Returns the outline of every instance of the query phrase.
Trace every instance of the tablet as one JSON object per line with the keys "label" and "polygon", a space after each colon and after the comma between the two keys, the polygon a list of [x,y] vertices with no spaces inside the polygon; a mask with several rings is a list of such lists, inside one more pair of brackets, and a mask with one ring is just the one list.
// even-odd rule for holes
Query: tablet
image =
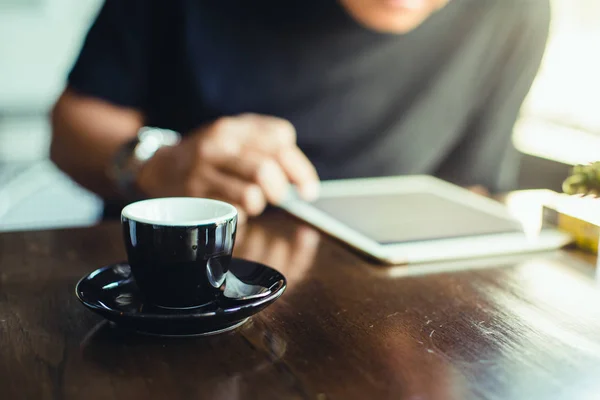
{"label": "tablet", "polygon": [[544,227],[534,234],[525,231],[522,224],[511,216],[508,209],[498,202],[434,177],[420,175],[410,176],[323,181],[319,199],[313,202],[305,202],[294,194],[281,205],[283,209],[378,261],[390,264],[419,263],[513,254],[556,249],[564,246],[573,240],[570,236],[552,227]]}

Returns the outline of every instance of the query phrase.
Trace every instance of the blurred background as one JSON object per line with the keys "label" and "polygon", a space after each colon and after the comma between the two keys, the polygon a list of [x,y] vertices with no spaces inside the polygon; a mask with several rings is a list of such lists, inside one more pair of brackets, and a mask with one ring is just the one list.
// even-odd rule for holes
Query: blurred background
{"label": "blurred background", "polygon": [[[48,161],[49,132],[48,113],[53,103],[62,90],[66,75],[79,50],[86,31],[102,4],[102,0],[0,0],[0,230],[40,229],[90,225],[95,223],[100,214],[101,203],[96,197],[74,184]],[[600,0],[553,0],[553,17],[551,35],[543,65],[522,111],[522,117],[514,130],[514,143],[526,155],[521,174],[521,188],[549,188],[558,191],[572,164],[600,160],[600,54],[598,50],[600,41]]]}

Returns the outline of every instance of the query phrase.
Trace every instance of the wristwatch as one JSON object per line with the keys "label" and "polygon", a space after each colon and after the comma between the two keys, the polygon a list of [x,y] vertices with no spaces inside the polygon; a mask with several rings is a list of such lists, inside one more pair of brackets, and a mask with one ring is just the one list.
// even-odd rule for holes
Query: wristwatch
{"label": "wristwatch", "polygon": [[177,145],[181,139],[181,135],[173,130],[151,127],[143,127],[138,132],[135,138],[124,144],[119,150],[112,161],[109,172],[110,177],[122,196],[127,200],[134,201],[143,198],[143,194],[137,189],[136,182],[137,175],[142,166],[162,147]]}

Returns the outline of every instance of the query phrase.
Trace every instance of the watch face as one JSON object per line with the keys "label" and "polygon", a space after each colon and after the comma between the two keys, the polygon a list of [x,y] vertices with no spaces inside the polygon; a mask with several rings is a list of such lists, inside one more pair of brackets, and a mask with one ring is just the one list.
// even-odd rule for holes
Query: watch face
{"label": "watch face", "polygon": [[180,140],[180,135],[175,131],[164,129],[145,127],[138,132],[139,142],[134,151],[134,156],[137,160],[142,162],[147,160],[154,155],[154,154],[160,147],[176,145]]}
{"label": "watch face", "polygon": [[139,130],[138,137],[141,142],[148,140],[152,140],[155,141],[161,145],[174,145],[178,143],[180,139],[180,134],[172,130],[156,128],[148,127],[144,127]]}

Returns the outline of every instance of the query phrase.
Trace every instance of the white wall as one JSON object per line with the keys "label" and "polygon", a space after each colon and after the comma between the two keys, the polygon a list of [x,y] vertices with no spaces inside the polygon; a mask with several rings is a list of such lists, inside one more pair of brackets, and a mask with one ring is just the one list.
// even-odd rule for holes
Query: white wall
{"label": "white wall", "polygon": [[524,107],[523,117],[516,126],[514,138],[515,144],[522,152],[568,164],[582,164],[600,160],[600,108],[599,104],[600,90],[600,0],[552,0],[553,12],[552,32],[541,70]]}
{"label": "white wall", "polygon": [[65,76],[78,51],[84,34],[102,2],[101,0],[37,0],[33,1],[17,0],[3,3],[7,0],[0,0],[0,113],[13,112],[24,112],[47,109],[62,89]]}
{"label": "white wall", "polygon": [[95,223],[99,215],[101,204],[98,198],[76,185],[50,163],[47,156],[50,134],[47,113],[64,86],[66,76],[79,50],[86,31],[101,5],[102,0],[0,0],[0,230],[42,229],[55,227],[89,225]]}

